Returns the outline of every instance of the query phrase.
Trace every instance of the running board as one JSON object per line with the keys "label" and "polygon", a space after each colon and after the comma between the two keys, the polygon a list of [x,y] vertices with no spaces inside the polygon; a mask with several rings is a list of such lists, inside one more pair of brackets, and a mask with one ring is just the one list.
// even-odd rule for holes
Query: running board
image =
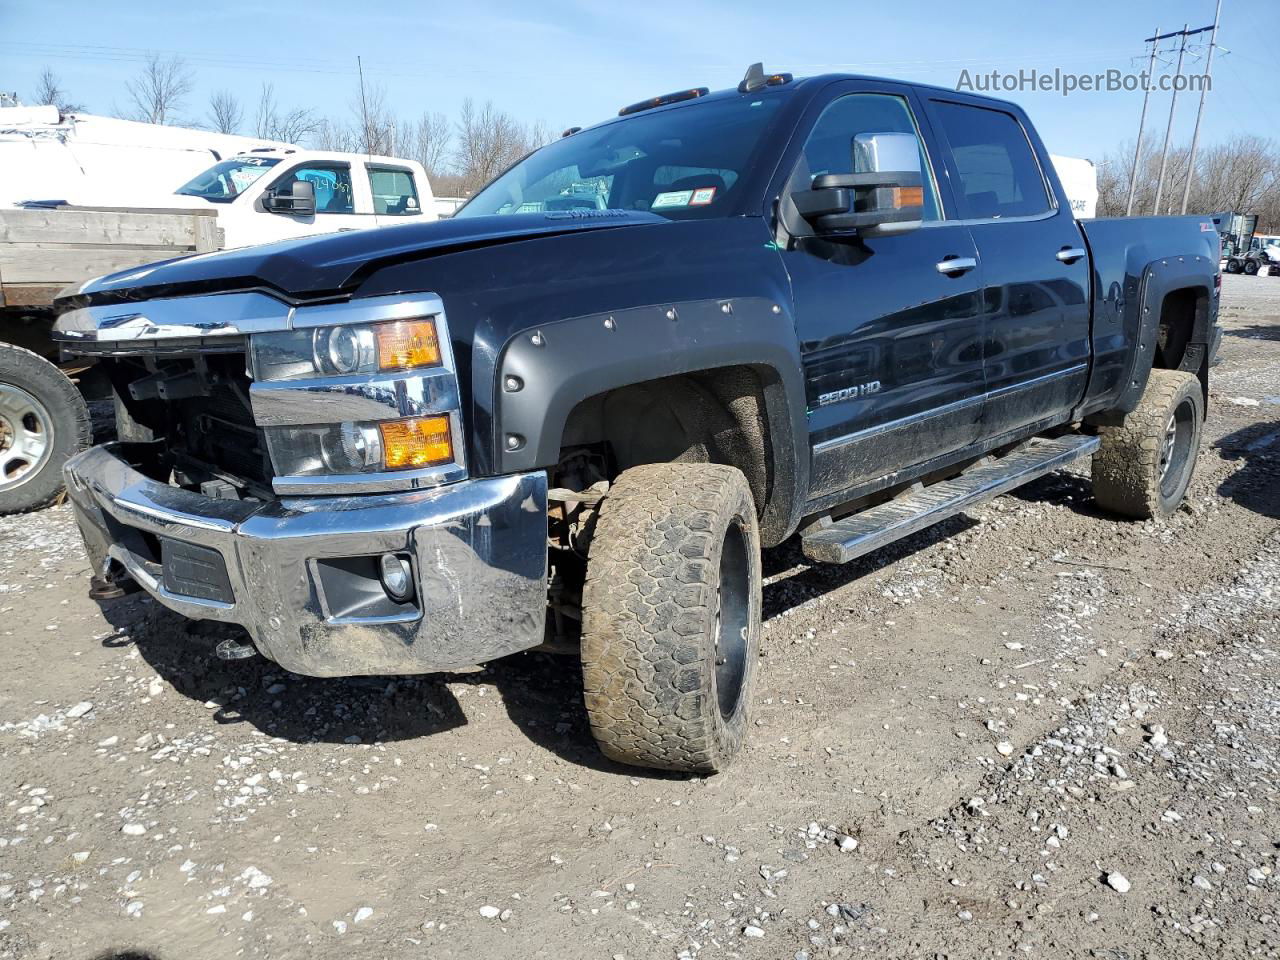
{"label": "running board", "polygon": [[998,496],[1094,452],[1101,442],[1096,436],[1068,435],[1052,439],[1033,438],[1001,458],[981,462],[955,477],[824,526],[815,526],[802,536],[802,548],[806,557],[814,562],[845,563],[950,517],[974,505]]}

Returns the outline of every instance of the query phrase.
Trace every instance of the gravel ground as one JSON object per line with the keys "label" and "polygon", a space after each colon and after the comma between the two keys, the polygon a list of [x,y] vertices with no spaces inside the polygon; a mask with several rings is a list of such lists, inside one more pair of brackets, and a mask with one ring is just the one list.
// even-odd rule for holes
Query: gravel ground
{"label": "gravel ground", "polygon": [[99,607],[86,597],[87,566],[66,507],[0,521],[0,633],[9,654],[0,696],[0,958],[89,958],[134,951],[156,958],[289,957],[817,958],[838,956],[1162,958],[1280,956],[1280,279],[1224,277],[1224,362],[1215,369],[1206,444],[1186,507],[1167,522],[1118,523],[1093,508],[1085,473],[1067,470],[845,567],[810,567],[791,544],[767,554],[763,651],[752,740],[731,772],[708,780],[659,775],[611,765],[595,751],[581,706],[578,670],[570,659],[527,653],[467,673],[333,682],[290,675],[261,659],[223,663],[211,655],[225,628],[189,624],[137,596]]}

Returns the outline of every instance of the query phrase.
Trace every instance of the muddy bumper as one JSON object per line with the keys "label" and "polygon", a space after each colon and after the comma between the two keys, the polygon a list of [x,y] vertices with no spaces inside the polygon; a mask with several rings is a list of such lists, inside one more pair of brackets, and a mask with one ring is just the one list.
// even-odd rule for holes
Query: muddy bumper
{"label": "muddy bumper", "polygon": [[[245,627],[261,653],[293,672],[317,676],[424,673],[482,663],[542,643],[546,592],[546,473],[540,472],[464,481],[429,490],[401,494],[287,498],[269,503],[207,498],[145,475],[152,445],[113,443],[91,449],[71,459],[65,467],[68,491],[96,575],[117,578],[127,574],[162,605],[191,618],[231,622]],[[396,600],[381,578],[381,559],[390,553],[411,570],[409,597]]]}

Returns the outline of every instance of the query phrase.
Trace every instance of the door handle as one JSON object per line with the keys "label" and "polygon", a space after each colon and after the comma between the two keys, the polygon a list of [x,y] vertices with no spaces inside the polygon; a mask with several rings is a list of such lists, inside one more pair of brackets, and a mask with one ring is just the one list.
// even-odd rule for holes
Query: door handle
{"label": "door handle", "polygon": [[936,269],[939,273],[950,276],[957,276],[976,268],[977,260],[971,257],[956,257],[952,256],[943,259],[936,264]]}
{"label": "door handle", "polygon": [[1082,248],[1068,247],[1064,247],[1056,253],[1056,259],[1065,264],[1072,264],[1086,256],[1086,251]]}

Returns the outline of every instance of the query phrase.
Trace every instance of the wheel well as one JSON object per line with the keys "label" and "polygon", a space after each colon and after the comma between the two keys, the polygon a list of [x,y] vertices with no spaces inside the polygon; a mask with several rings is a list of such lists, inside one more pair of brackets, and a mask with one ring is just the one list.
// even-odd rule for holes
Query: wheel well
{"label": "wheel well", "polygon": [[1162,302],[1153,368],[1194,372],[1200,380],[1207,404],[1207,345],[1202,342],[1206,336],[1209,306],[1209,296],[1207,290],[1192,287],[1171,291]]}
{"label": "wheel well", "polygon": [[599,393],[580,401],[569,414],[562,437],[560,464],[551,476],[553,486],[561,485],[564,464],[582,450],[594,450],[602,458],[602,471],[610,481],[625,469],[643,464],[670,462],[710,462],[736,466],[745,475],[760,513],[772,491],[773,463],[761,374],[751,366],[734,366],[650,380]]}
{"label": "wheel well", "polygon": [[1203,327],[1208,307],[1208,297],[1204,292],[1194,288],[1187,288],[1170,292],[1163,300],[1161,310],[1154,367],[1173,370],[1189,369],[1193,373],[1194,367],[1184,368],[1183,361],[1196,362],[1199,358],[1191,358],[1186,347],[1191,343],[1196,330]]}

